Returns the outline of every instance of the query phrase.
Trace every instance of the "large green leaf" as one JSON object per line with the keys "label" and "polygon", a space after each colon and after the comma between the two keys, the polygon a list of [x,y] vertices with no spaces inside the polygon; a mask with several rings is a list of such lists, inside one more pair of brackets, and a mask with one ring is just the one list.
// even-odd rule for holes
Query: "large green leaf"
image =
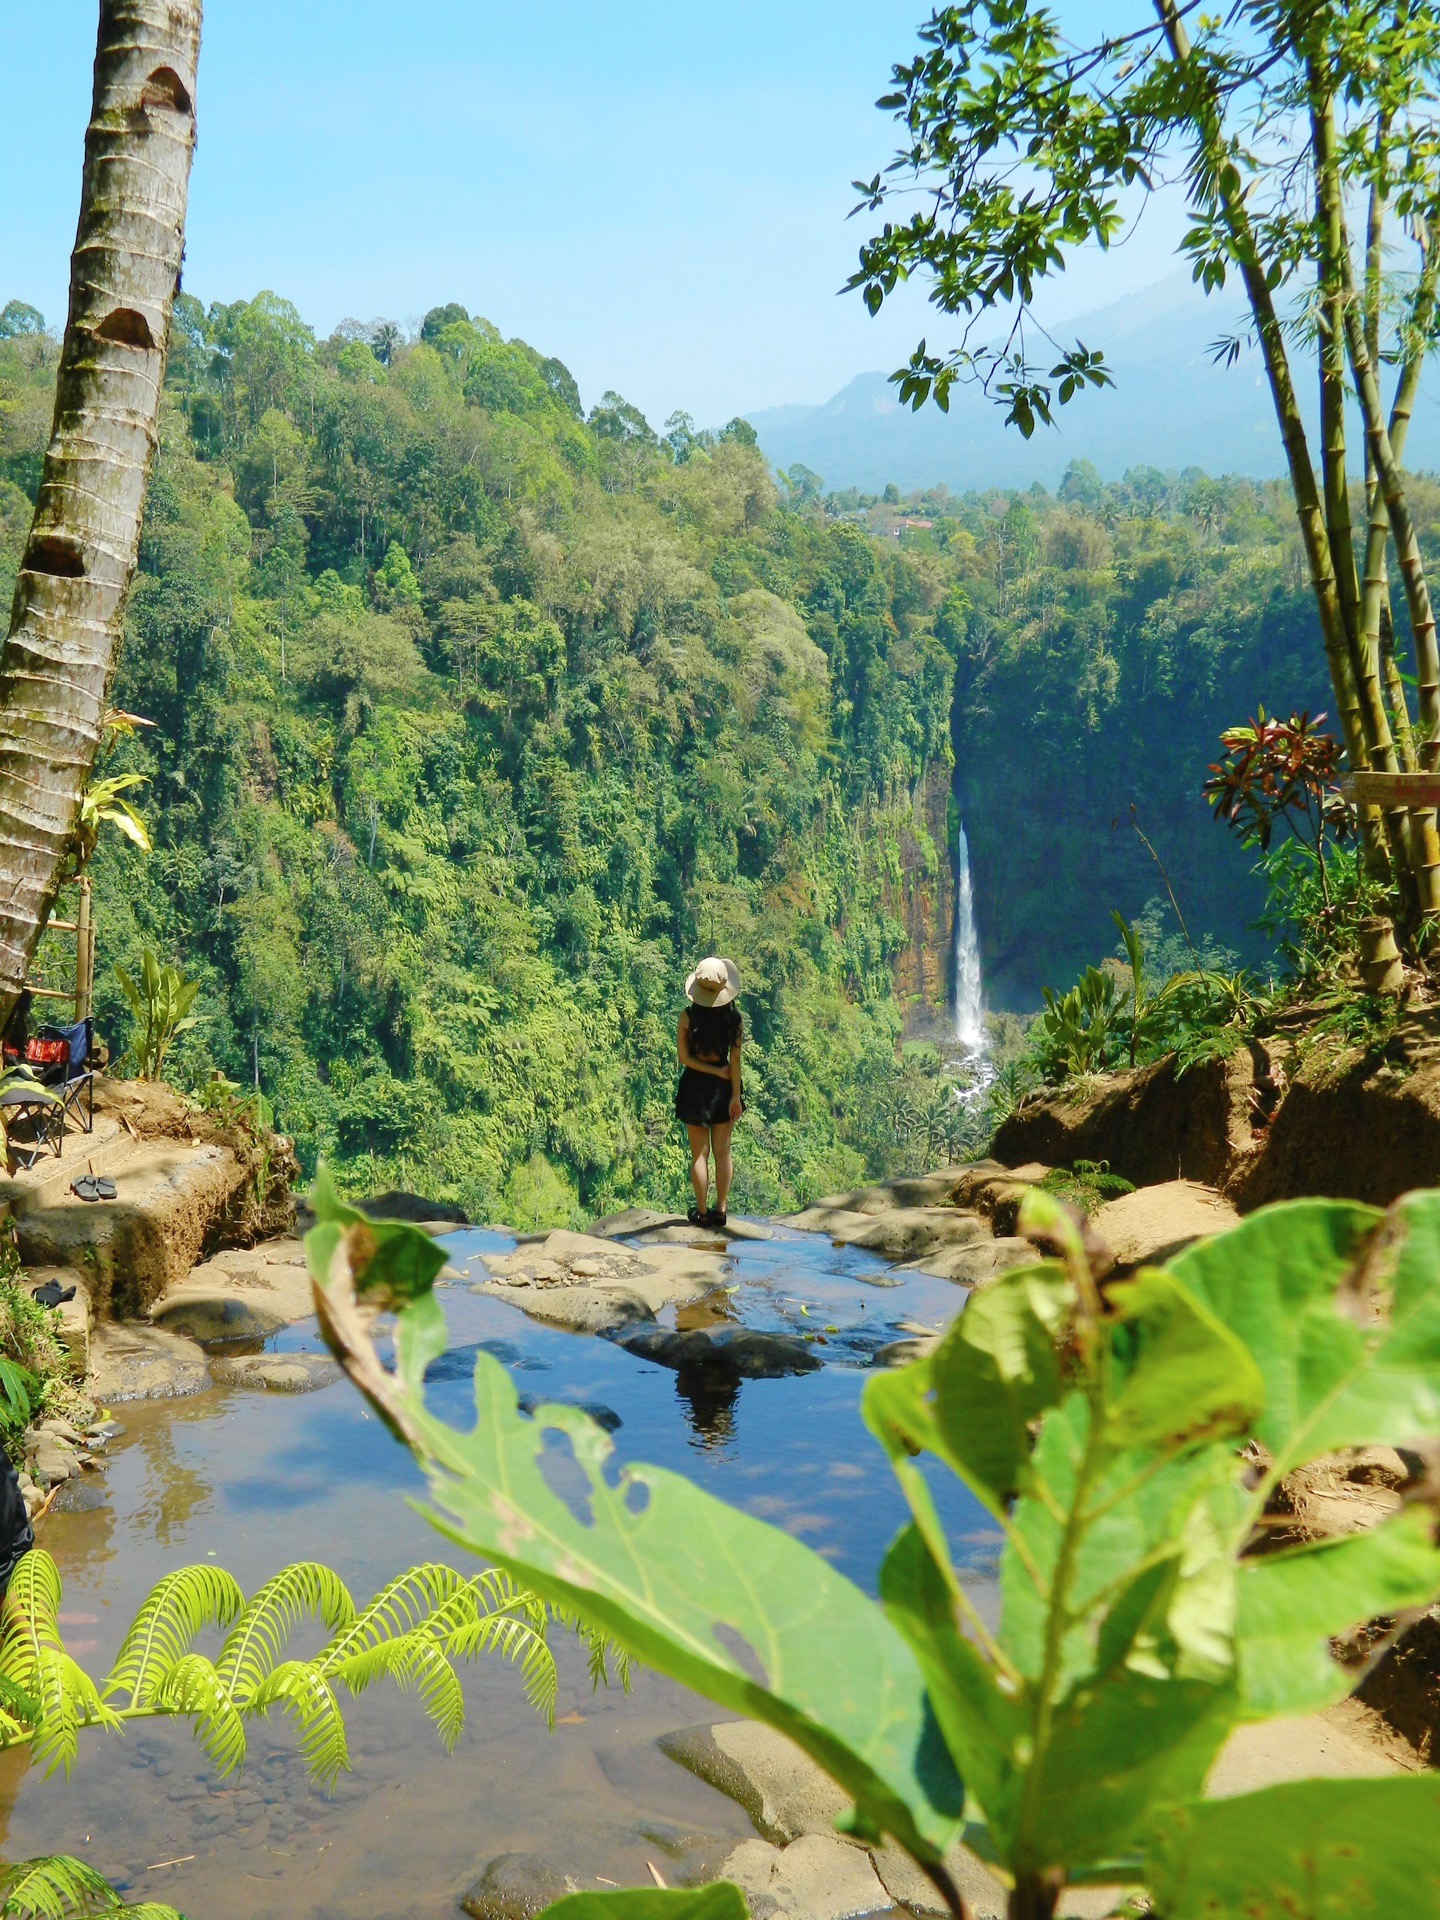
{"label": "large green leaf", "polygon": [[[1082,1495],[1092,1416],[1084,1395],[1075,1390],[1044,1422],[1033,1458],[1034,1491],[1017,1501],[1001,1566],[1002,1636],[1008,1653],[1026,1678],[1038,1680],[1044,1664],[1051,1595],[1057,1576],[1065,1578],[1067,1623],[1055,1684],[1064,1690],[1094,1669],[1101,1620],[1124,1592],[1134,1571],[1158,1556],[1174,1559],[1177,1579],[1167,1603],[1167,1622],[1176,1646],[1172,1659],[1186,1666],[1185,1678],[1214,1678],[1229,1668],[1234,1617],[1234,1572],[1210,1516],[1212,1500],[1234,1476],[1232,1452],[1223,1442],[1166,1457],[1143,1451],[1104,1454]],[[1067,1518],[1079,1496],[1083,1515],[1074,1540],[1067,1543]]]}
{"label": "large green leaf", "polygon": [[1440,1593],[1440,1552],[1434,1544],[1435,1516],[1427,1507],[1409,1508],[1373,1530],[1291,1551],[1246,1559],[1240,1567],[1238,1643],[1243,1716],[1252,1720],[1309,1713],[1347,1696],[1355,1681],[1330,1655],[1329,1640],[1366,1620],[1430,1605]]}
{"label": "large green leaf", "polygon": [[918,1525],[903,1529],[882,1564],[879,1585],[882,1604],[919,1660],[939,1726],[966,1786],[994,1828],[1004,1832],[1013,1822],[1021,1779],[1019,1755],[1029,1733],[1030,1717],[1014,1689],[1001,1689],[995,1670],[959,1628],[949,1584]]}
{"label": "large green leaf", "polygon": [[1440,1778],[1429,1774],[1377,1780],[1316,1780],[1269,1788],[1252,1794],[1169,1809],[1154,1824],[1150,1848],[1150,1879],[1156,1912],[1172,1920],[1328,1920],[1432,1920],[1440,1911]]}
{"label": "large green leaf", "polygon": [[583,1892],[567,1896],[545,1909],[539,1920],[748,1920],[749,1911],[740,1889],[729,1882],[718,1882],[695,1889],[619,1889],[613,1892]]}
{"label": "large green leaf", "polygon": [[[774,1725],[814,1756],[878,1824],[927,1858],[943,1851],[958,1830],[964,1795],[932,1715],[918,1666],[898,1631],[860,1590],[796,1539],[724,1504],[672,1473],[645,1465],[610,1474],[611,1441],[596,1423],[573,1407],[543,1406],[522,1418],[514,1387],[499,1362],[482,1353],[475,1372],[476,1427],[463,1435],[423,1410],[423,1372],[444,1332],[432,1315],[410,1311],[401,1320],[398,1344],[412,1434],[429,1474],[435,1523],[456,1541],[493,1560],[555,1602],[578,1609],[639,1659],[726,1706]],[[557,1491],[541,1460],[548,1459],[569,1483],[569,1498]],[[570,1460],[558,1464],[551,1440],[567,1441]]]}
{"label": "large green leaf", "polygon": [[1300,1201],[1265,1209],[1226,1234],[1179,1255],[1171,1268],[1248,1347],[1265,1378],[1266,1404],[1255,1428],[1279,1474],[1318,1455],[1347,1446],[1412,1443],[1440,1432],[1440,1193],[1408,1195],[1393,1211],[1393,1233],[1382,1243],[1375,1234],[1383,1216],[1351,1202]]}
{"label": "large green leaf", "polygon": [[1077,1871],[1117,1855],[1138,1840],[1155,1805],[1197,1794],[1234,1721],[1234,1691],[1228,1686],[1121,1670],[1095,1685],[1080,1684],[1056,1712],[1043,1764],[1028,1784],[1027,1827],[1029,1860],[1016,1862],[1038,1869],[1057,1864]]}
{"label": "large green leaf", "polygon": [[1030,1457],[1030,1424],[1059,1398],[1062,1382],[1056,1342],[1067,1313],[1071,1288],[1063,1267],[1046,1263],[1011,1274],[973,1297],[930,1359],[935,1419],[944,1457],[992,1512],[1002,1516],[1007,1502],[1021,1487]]}
{"label": "large green leaf", "polygon": [[1110,1302],[1119,1323],[1115,1333],[1116,1367],[1120,1375],[1107,1412],[1106,1438],[1121,1448],[1172,1448],[1248,1430],[1264,1407],[1265,1386],[1259,1369],[1241,1341],[1171,1273],[1150,1268],[1110,1289]]}

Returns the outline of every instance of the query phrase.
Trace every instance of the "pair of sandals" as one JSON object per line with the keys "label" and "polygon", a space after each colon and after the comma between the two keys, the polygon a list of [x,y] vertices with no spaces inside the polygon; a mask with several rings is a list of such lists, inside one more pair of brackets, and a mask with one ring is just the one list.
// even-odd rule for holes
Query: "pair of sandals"
{"label": "pair of sandals", "polygon": [[728,1221],[728,1215],[726,1211],[718,1208],[702,1209],[693,1204],[687,1211],[687,1221],[693,1226],[714,1230],[724,1228]]}
{"label": "pair of sandals", "polygon": [[87,1174],[77,1177],[71,1184],[71,1191],[78,1198],[88,1203],[116,1199],[117,1190],[114,1180],[108,1177]]}

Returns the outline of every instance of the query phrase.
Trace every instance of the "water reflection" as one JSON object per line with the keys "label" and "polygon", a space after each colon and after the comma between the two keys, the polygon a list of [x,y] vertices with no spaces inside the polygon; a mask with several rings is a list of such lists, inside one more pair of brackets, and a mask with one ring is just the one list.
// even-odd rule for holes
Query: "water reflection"
{"label": "water reflection", "polygon": [[[200,1920],[452,1919],[458,1894],[492,1855],[518,1849],[551,1854],[583,1878],[642,1884],[662,1830],[748,1836],[740,1810],[656,1754],[656,1734],[710,1716],[708,1705],[652,1674],[638,1674],[632,1694],[592,1694],[579,1649],[562,1647],[559,1726],[548,1735],[508,1666],[482,1662],[464,1680],[469,1718],[456,1758],[447,1759],[414,1700],[379,1688],[347,1710],[355,1770],[327,1796],[306,1780],[289,1724],[254,1728],[251,1761],[239,1779],[219,1781],[183,1725],[135,1725],[126,1737],[87,1735],[74,1786],[28,1774],[23,1756],[0,1756],[0,1824],[13,1857],[55,1850],[80,1853],[139,1899],[166,1899]],[[618,1459],[653,1461],[796,1533],[841,1569],[868,1586],[905,1510],[882,1455],[863,1430],[858,1405],[871,1356],[907,1323],[933,1324],[955,1310],[957,1293],[944,1282],[888,1275],[875,1260],[807,1235],[736,1248],[724,1287],[666,1320],[679,1333],[742,1327],[802,1337],[823,1364],[808,1374],[765,1380],[670,1368],[608,1342],[530,1323],[509,1303],[456,1286],[443,1293],[453,1344],[429,1371],[431,1405],[457,1427],[473,1424],[473,1363],[482,1350],[512,1369],[525,1406],[556,1400],[586,1407],[612,1431]],[[210,1560],[230,1569],[249,1593],[286,1561],[315,1557],[333,1564],[361,1602],[401,1566],[428,1559],[473,1564],[423,1523],[410,1500],[424,1491],[414,1465],[344,1383],[298,1397],[235,1389],[120,1409],[127,1431],[112,1447],[101,1509],[51,1516],[42,1542],[60,1561],[71,1644],[93,1639],[82,1664],[102,1674],[149,1587],[173,1567]],[[997,1545],[987,1515],[950,1485],[936,1490],[958,1562],[984,1583]],[[457,1268],[502,1238],[461,1233],[451,1242]],[[272,1345],[303,1350],[317,1344],[313,1326],[281,1333]]]}
{"label": "water reflection", "polygon": [[681,1366],[675,1375],[675,1392],[696,1445],[703,1452],[724,1452],[735,1439],[737,1411],[742,1383],[738,1377],[704,1369]]}

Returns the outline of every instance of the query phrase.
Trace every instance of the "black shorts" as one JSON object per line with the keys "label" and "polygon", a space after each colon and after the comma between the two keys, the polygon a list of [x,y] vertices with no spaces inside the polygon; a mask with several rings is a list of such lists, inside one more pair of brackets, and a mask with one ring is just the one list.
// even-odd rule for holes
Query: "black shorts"
{"label": "black shorts", "polygon": [[675,1115],[688,1125],[709,1127],[729,1123],[732,1084],[729,1079],[687,1068],[680,1075],[675,1102]]}

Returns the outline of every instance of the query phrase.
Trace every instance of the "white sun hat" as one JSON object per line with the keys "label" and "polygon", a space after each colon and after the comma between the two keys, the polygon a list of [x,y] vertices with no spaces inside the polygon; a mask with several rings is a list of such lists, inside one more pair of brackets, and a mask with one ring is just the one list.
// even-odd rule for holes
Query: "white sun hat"
{"label": "white sun hat", "polygon": [[686,996],[697,1005],[708,1008],[728,1005],[739,995],[741,982],[738,970],[730,960],[717,956],[711,956],[702,960],[685,982]]}

